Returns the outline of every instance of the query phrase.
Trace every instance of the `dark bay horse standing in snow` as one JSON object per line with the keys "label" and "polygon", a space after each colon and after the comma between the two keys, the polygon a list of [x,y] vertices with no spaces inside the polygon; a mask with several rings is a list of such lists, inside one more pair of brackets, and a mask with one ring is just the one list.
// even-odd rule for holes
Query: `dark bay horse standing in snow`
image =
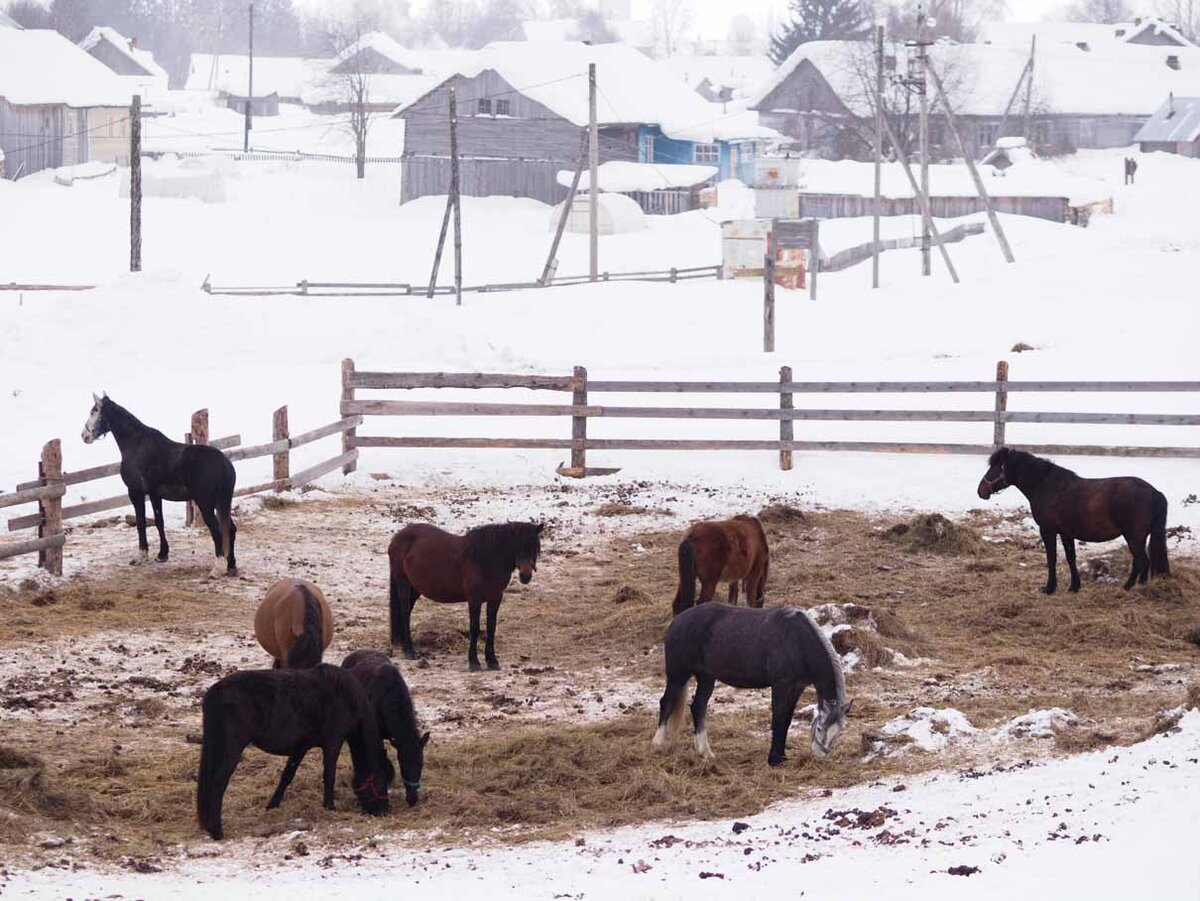
{"label": "dark bay horse standing in snow", "polygon": [[729,520],[700,522],[690,527],[678,548],[679,586],[673,604],[673,613],[677,614],[696,603],[696,580],[700,582],[699,604],[713,600],[718,583],[729,582],[728,596],[730,604],[737,604],[738,584],[741,580],[748,606],[762,607],[769,566],[769,547],[764,529],[756,516],[738,515]]}
{"label": "dark bay horse standing in snow", "polygon": [[978,487],[978,497],[985,499],[1012,484],[1029,500],[1032,516],[1039,527],[1047,557],[1048,579],[1043,592],[1051,595],[1056,589],[1056,541],[1060,535],[1071,576],[1070,591],[1077,592],[1081,585],[1076,563],[1075,540],[1101,542],[1124,537],[1133,556],[1132,569],[1124,587],[1127,591],[1135,582],[1146,583],[1149,575],[1168,575],[1169,569],[1166,542],[1167,498],[1149,483],[1137,477],[1083,478],[1071,471],[1024,451],[1001,447],[990,456],[988,469]]}
{"label": "dark bay horse standing in snow", "polygon": [[216,559],[212,574],[237,575],[234,546],[237,529],[230,516],[236,476],[233,465],[220,450],[204,445],[187,445],[170,440],[161,432],[142,423],[131,413],[106,396],[94,396],[94,404],[82,431],[82,440],[89,444],[111,431],[121,452],[120,473],[135,511],[140,556],[132,562],[139,563],[147,561],[149,548],[146,532],[145,499],[150,498],[160,542],[157,561],[166,562],[169,553],[162,513],[162,500],[195,502],[213,539]]}
{"label": "dark bay horse standing in snow", "polygon": [[819,708],[811,726],[811,747],[815,755],[824,757],[843,730],[852,702],[846,699],[841,662],[826,636],[804,611],[793,607],[763,609],[734,607],[722,604],[704,604],[683,611],[672,620],[665,637],[666,688],[660,702],[659,726],[652,742],[661,747],[682,725],[687,682],[694,676],[697,686],[691,706],[697,751],[706,758],[714,757],[706,733],[706,708],[717,681],[738,688],[772,688],[772,739],[768,760],[770,766],[779,766],[785,759],[786,739],[798,700],[808,686],[815,686]]}
{"label": "dark bay horse standing in snow", "polygon": [[515,569],[522,584],[529,584],[537,567],[543,524],[509,522],[476,527],[460,537],[428,524],[409,525],[397,533],[390,542],[388,552],[390,567],[390,632],[392,645],[402,645],[406,658],[416,658],[411,631],[411,612],[416,601],[422,594],[437,603],[468,603],[470,622],[469,668],[472,672],[480,669],[477,650],[481,610],[486,603],[487,617],[485,655],[488,669],[500,669],[494,643],[498,608]]}

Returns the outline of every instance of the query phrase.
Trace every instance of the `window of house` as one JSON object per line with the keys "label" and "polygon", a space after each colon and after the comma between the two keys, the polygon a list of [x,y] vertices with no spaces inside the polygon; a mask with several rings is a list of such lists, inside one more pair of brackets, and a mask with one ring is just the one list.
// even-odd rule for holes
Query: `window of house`
{"label": "window of house", "polygon": [[976,138],[979,145],[983,147],[993,147],[998,137],[999,127],[997,123],[982,123],[977,126]]}
{"label": "window of house", "polygon": [[718,164],[720,159],[720,152],[717,144],[696,144],[694,150],[694,162],[698,164]]}
{"label": "window of house", "polygon": [[495,104],[495,114],[498,116],[510,116],[510,99],[498,99]]}
{"label": "window of house", "polygon": [[644,162],[655,163],[655,139],[653,135],[647,135],[645,139],[645,157]]}
{"label": "window of house", "polygon": [[477,115],[491,115],[492,111],[492,104],[490,98],[480,98],[477,102]]}

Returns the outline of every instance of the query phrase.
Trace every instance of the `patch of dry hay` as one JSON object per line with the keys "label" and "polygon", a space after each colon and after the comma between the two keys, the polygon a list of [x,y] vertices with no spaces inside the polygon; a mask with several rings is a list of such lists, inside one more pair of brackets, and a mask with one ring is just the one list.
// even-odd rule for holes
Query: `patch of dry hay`
{"label": "patch of dry hay", "polygon": [[895,658],[894,652],[883,645],[876,633],[865,629],[850,628],[839,630],[833,634],[831,641],[836,651],[843,656],[853,651],[858,651],[862,664],[869,668],[882,667],[892,664]]}
{"label": "patch of dry hay", "polygon": [[646,593],[639,589],[629,585],[623,585],[618,588],[613,597],[613,603],[618,604],[628,603],[639,604],[647,604],[651,603],[651,599]]}
{"label": "patch of dry hay", "polygon": [[777,527],[798,525],[807,522],[807,517],[802,511],[795,507],[785,504],[772,504],[763,508],[758,512],[757,517],[764,526],[768,525]]}
{"label": "patch of dry hay", "polygon": [[887,538],[911,553],[925,552],[951,556],[977,556],[984,550],[984,544],[978,532],[968,526],[955,524],[940,513],[927,513],[918,516],[908,522],[894,525],[884,533]]}

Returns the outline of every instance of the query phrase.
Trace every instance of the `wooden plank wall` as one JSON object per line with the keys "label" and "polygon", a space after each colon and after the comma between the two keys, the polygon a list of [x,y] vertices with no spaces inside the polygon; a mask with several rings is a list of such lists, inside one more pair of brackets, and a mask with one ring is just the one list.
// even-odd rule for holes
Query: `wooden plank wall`
{"label": "wooden plank wall", "polygon": [[[800,192],[799,218],[839,218],[873,216],[874,198],[855,195],[806,193]],[[1059,223],[1069,222],[1068,202],[1066,197],[992,196],[991,201],[998,212],[1029,216]],[[983,202],[976,196],[949,197],[933,195],[930,199],[932,214],[938,218],[954,218],[984,211]],[[915,198],[881,198],[881,216],[918,215],[920,211]]]}

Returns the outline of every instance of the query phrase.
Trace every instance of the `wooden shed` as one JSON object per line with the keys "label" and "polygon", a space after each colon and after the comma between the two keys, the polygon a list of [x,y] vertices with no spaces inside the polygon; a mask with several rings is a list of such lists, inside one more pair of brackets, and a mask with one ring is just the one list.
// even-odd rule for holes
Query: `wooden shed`
{"label": "wooden shed", "polygon": [[1175,97],[1171,95],[1134,137],[1142,152],[1160,151],[1200,158],[1200,97]]}

